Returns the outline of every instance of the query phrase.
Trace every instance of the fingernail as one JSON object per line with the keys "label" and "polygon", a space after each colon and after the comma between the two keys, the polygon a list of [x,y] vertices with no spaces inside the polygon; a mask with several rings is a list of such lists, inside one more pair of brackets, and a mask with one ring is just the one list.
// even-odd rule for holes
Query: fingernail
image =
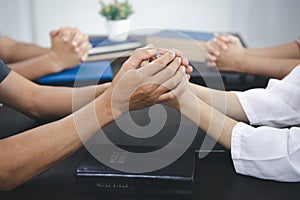
{"label": "fingernail", "polygon": [[147,48],[151,48],[155,45],[151,44],[146,45],[144,48],[146,49]]}
{"label": "fingernail", "polygon": [[183,66],[181,66],[182,73],[183,71],[185,74],[186,70],[184,66]]}
{"label": "fingernail", "polygon": [[75,48],[75,52],[77,52],[77,54],[80,50],[80,47],[76,47],[78,48]]}
{"label": "fingernail", "polygon": [[77,46],[78,42],[76,41],[72,41],[72,45],[75,46]]}
{"label": "fingernail", "polygon": [[172,51],[170,52],[172,57],[174,58],[176,55],[176,53]]}
{"label": "fingernail", "polygon": [[178,57],[180,65],[182,62],[182,58],[180,57]]}
{"label": "fingernail", "polygon": [[156,54],[156,50],[154,49],[150,49],[146,51],[151,54]]}
{"label": "fingernail", "polygon": [[83,61],[85,61],[88,57],[88,55],[84,55],[81,59]]}
{"label": "fingernail", "polygon": [[68,37],[67,36],[63,36],[63,41],[67,42],[68,41]]}

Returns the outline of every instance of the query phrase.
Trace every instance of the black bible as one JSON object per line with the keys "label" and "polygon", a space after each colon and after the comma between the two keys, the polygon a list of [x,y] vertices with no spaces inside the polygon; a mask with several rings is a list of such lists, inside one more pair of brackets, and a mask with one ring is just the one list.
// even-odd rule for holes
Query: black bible
{"label": "black bible", "polygon": [[[124,172],[112,168],[101,162],[88,152],[80,163],[77,169],[76,178],[77,189],[80,194],[89,195],[119,196],[156,197],[170,197],[170,198],[183,196],[187,197],[191,197],[193,193],[195,160],[195,155],[194,151],[189,149],[178,159],[164,168],[149,172],[143,173]],[[147,152],[154,148],[153,147],[137,146],[123,147],[121,152],[112,152],[112,160],[121,159],[122,162],[115,162],[121,165],[128,160],[124,156],[119,157],[115,155],[126,155],[126,152],[133,150],[136,152]],[[163,157],[159,159],[164,159]]]}

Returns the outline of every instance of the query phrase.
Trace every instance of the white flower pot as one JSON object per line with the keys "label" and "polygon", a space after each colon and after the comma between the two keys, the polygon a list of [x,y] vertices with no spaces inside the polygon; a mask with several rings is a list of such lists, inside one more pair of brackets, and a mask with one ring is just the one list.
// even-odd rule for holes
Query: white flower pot
{"label": "white flower pot", "polygon": [[109,40],[114,41],[123,41],[127,39],[128,38],[128,34],[130,26],[130,21],[129,19],[126,19],[122,20],[107,20],[106,23],[108,32],[108,36]]}

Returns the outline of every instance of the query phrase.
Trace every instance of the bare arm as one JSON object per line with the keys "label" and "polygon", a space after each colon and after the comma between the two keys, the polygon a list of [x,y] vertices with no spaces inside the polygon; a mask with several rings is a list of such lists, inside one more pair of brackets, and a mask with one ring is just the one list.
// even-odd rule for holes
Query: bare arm
{"label": "bare arm", "polygon": [[[7,51],[9,55],[17,57],[21,55],[23,59],[14,60],[6,62],[12,69],[28,79],[33,80],[48,74],[55,73],[61,71],[65,69],[71,68],[79,64],[87,58],[88,52],[91,47],[91,45],[88,40],[88,35],[81,33],[78,29],[69,27],[64,27],[56,31],[51,32],[51,40],[52,44],[51,49],[44,49],[34,45],[28,44],[19,43],[15,42],[12,48],[8,51]],[[5,55],[6,51],[5,45],[3,45],[2,54]],[[32,56],[25,58],[24,54]],[[17,49],[21,48],[22,52]],[[13,44],[13,41],[9,42]],[[23,52],[29,52],[27,53],[21,53]],[[24,48],[28,47],[28,49]]]}
{"label": "bare arm", "polygon": [[[0,183],[0,190],[9,190],[26,181],[34,176],[39,174],[71,154],[79,148],[81,147],[82,143],[89,139],[99,128],[104,126],[114,119],[111,114],[108,96],[100,96],[95,102],[89,104],[77,112],[63,119],[19,134],[0,141],[0,158],[1,162]],[[75,119],[83,124],[90,124],[86,126],[84,132],[80,132],[80,137],[77,129],[78,125],[75,123]],[[102,112],[97,112],[97,120],[93,122],[93,116],[95,107]]]}
{"label": "bare arm", "polygon": [[[0,101],[4,103],[9,106],[13,107],[22,112],[26,114],[35,118],[44,118],[53,119],[61,117],[71,113],[72,111],[72,102],[74,103],[73,108],[73,112],[94,99],[96,97],[100,95],[108,88],[110,84],[102,84],[102,85],[79,88],[58,87],[42,86],[36,84],[24,78],[16,73],[12,71],[0,85],[1,94]],[[89,95],[93,93],[93,96]]]}
{"label": "bare arm", "polygon": [[281,79],[283,78],[291,72],[296,66],[300,64],[300,59],[280,58],[276,58],[259,56],[249,54],[245,54],[240,65],[241,72],[249,73],[254,74]]}
{"label": "bare arm", "polygon": [[298,46],[296,42],[290,42],[288,43],[271,47],[263,48],[247,48],[245,49],[246,53],[254,55],[270,57],[277,58],[285,58],[296,59],[300,59],[300,52]]}
{"label": "bare arm", "polygon": [[1,37],[0,40],[0,58],[5,61],[3,62],[10,63],[18,62],[20,61],[30,59],[34,57],[39,56],[43,54],[51,52],[50,51],[50,49],[41,47],[33,44],[25,43],[16,41],[8,37]]}
{"label": "bare arm", "polygon": [[[197,100],[196,98],[196,106],[198,109],[198,113],[193,112],[189,112],[195,110],[195,105],[189,104],[181,108],[181,112],[187,117],[200,127],[202,130],[221,144],[227,149],[229,150],[231,149],[231,145],[232,131],[234,127],[238,122],[220,112],[214,108],[210,106],[198,98]],[[195,118],[195,114],[199,114],[199,118]]]}
{"label": "bare arm", "polygon": [[[226,148],[230,150],[231,144],[232,131],[234,127],[238,122],[227,116],[221,111],[221,112],[216,109],[205,102],[197,96],[195,94],[190,84],[181,83],[185,88],[183,93],[179,93],[175,90],[172,91],[177,95],[177,101],[172,100],[165,103],[170,106],[178,109],[181,113],[192,121],[197,125],[205,132],[221,144]],[[204,92],[208,94],[207,91]],[[206,100],[210,99],[208,97]]]}
{"label": "bare arm", "polygon": [[193,91],[200,100],[211,106],[220,112],[238,121],[248,122],[248,119],[237,97],[234,93],[225,91],[216,90],[201,86],[196,84],[190,83],[189,83]]}

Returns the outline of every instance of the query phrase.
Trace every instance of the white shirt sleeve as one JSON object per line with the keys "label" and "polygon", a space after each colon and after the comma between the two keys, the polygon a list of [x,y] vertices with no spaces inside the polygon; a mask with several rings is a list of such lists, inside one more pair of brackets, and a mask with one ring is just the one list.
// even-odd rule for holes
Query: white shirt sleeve
{"label": "white shirt sleeve", "polygon": [[231,150],[232,158],[236,172],[242,174],[256,177],[266,179],[289,182],[300,182],[300,127],[294,127],[290,129],[281,129],[269,127],[261,127],[255,128],[240,122],[234,128],[232,133]]}
{"label": "white shirt sleeve", "polygon": [[250,124],[255,125],[263,125],[277,127],[283,127],[296,125],[300,125],[300,108],[299,104],[300,100],[300,64],[287,76],[281,80],[272,79],[270,80],[266,89],[252,89],[247,91],[241,92],[234,92],[237,96],[249,120]]}

